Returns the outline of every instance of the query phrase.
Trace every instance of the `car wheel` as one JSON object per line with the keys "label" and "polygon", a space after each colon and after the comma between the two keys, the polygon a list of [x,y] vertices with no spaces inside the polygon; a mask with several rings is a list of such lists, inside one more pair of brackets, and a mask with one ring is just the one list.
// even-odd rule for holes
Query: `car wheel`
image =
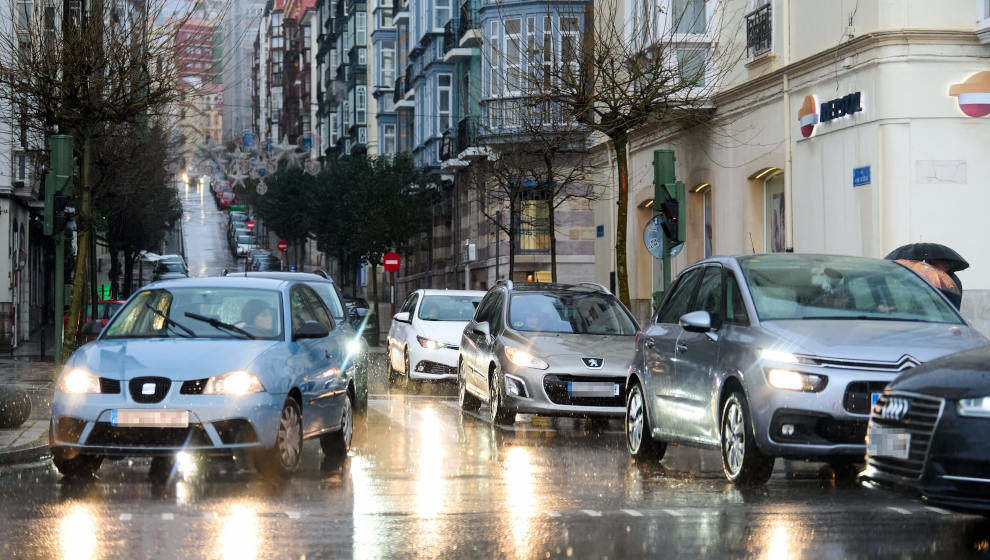
{"label": "car wheel", "polygon": [[667,446],[666,442],[658,441],[652,437],[652,427],[649,422],[646,407],[646,402],[641,384],[637,381],[632,386],[627,397],[625,421],[625,430],[627,449],[634,460],[638,462],[653,463],[663,459]]}
{"label": "car wheel", "polygon": [[409,383],[412,382],[411,373],[411,368],[408,348],[405,348],[403,358],[404,368],[405,382]]}
{"label": "car wheel", "polygon": [[75,478],[92,477],[97,472],[103,461],[103,456],[77,453],[72,450],[57,449],[52,449],[53,462],[59,473],[68,478]]}
{"label": "car wheel", "polygon": [[325,456],[329,459],[338,463],[343,461],[350,447],[353,435],[353,413],[352,392],[348,389],[344,401],[340,429],[336,431],[322,435],[320,439],[321,447]]}
{"label": "car wheel", "polygon": [[763,454],[756,445],[750,414],[745,396],[738,390],[730,394],[723,407],[720,425],[720,442],[723,471],[728,480],[738,485],[761,485],[767,482],[772,474],[774,459]]}
{"label": "car wheel", "polygon": [[463,361],[458,364],[458,395],[459,405],[462,410],[469,412],[476,412],[480,409],[481,401],[467,390]]}
{"label": "car wheel", "polygon": [[280,415],[275,446],[262,456],[257,466],[263,475],[277,479],[285,479],[298,469],[301,460],[302,442],[302,423],[300,405],[291,397],[287,399]]}
{"label": "car wheel", "polygon": [[489,381],[489,404],[492,423],[502,425],[510,425],[514,424],[516,417],[515,411],[507,410],[503,402],[502,397],[501,385],[498,381],[497,373],[493,371]]}

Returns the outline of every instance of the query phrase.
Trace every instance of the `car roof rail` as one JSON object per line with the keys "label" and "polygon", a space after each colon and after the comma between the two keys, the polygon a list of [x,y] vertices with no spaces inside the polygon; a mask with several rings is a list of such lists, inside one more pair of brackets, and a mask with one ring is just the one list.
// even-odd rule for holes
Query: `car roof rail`
{"label": "car roof rail", "polygon": [[514,285],[512,281],[508,279],[501,279],[496,281],[496,286],[505,286],[508,290],[512,290],[514,289]]}
{"label": "car roof rail", "polygon": [[611,291],[602,285],[594,282],[580,282],[575,285],[580,286],[585,286],[592,287],[601,292],[611,295]]}

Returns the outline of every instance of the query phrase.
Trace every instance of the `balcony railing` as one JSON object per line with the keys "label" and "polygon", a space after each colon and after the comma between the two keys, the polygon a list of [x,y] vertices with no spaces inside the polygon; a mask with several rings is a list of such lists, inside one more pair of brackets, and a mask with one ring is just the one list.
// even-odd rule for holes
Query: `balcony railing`
{"label": "balcony railing", "polygon": [[452,128],[449,128],[444,131],[441,139],[440,152],[440,160],[442,161],[452,159],[458,154],[455,151],[455,141],[456,137]]}
{"label": "balcony railing", "polygon": [[413,78],[412,73],[412,66],[407,66],[404,73],[404,88],[403,95],[409,92],[408,91],[412,89]]}
{"label": "balcony railing", "polygon": [[393,102],[398,103],[402,98],[405,92],[404,87],[404,76],[400,75],[396,79],[394,83],[393,96]]}
{"label": "balcony railing", "polygon": [[747,54],[751,57],[755,57],[770,51],[772,47],[772,12],[771,3],[767,4],[746,15],[747,42]]}
{"label": "balcony railing", "polygon": [[454,20],[450,20],[444,25],[443,46],[443,51],[445,54],[457,47],[458,37],[455,30]]}
{"label": "balcony railing", "polygon": [[468,148],[477,144],[478,132],[478,121],[476,117],[468,116],[463,118],[458,122],[455,146],[456,146],[456,153],[459,154]]}
{"label": "balcony railing", "polygon": [[478,10],[475,3],[470,0],[465,0],[460,6],[460,10],[456,36],[459,41],[469,30],[478,29],[480,25]]}

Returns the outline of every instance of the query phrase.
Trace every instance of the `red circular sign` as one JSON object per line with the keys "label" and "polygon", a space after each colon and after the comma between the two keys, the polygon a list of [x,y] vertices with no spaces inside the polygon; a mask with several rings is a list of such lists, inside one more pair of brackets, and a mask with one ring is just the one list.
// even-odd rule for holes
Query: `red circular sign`
{"label": "red circular sign", "polygon": [[284,240],[282,240],[277,243],[277,249],[281,252],[285,253],[288,249],[288,243]]}
{"label": "red circular sign", "polygon": [[255,226],[255,222],[252,220],[248,220],[246,223],[246,227],[250,232],[250,230],[254,230]]}
{"label": "red circular sign", "polygon": [[390,252],[385,254],[383,258],[383,265],[384,269],[388,272],[395,272],[399,270],[401,262],[401,258],[396,252]]}

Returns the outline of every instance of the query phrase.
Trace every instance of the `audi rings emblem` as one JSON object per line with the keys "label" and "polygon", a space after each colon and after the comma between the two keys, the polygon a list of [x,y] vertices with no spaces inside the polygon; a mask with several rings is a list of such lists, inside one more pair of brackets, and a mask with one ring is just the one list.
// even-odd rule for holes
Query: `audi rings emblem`
{"label": "audi rings emblem", "polygon": [[899,421],[904,419],[909,412],[910,404],[908,400],[903,398],[890,398],[880,412],[880,417],[887,420],[892,420]]}

